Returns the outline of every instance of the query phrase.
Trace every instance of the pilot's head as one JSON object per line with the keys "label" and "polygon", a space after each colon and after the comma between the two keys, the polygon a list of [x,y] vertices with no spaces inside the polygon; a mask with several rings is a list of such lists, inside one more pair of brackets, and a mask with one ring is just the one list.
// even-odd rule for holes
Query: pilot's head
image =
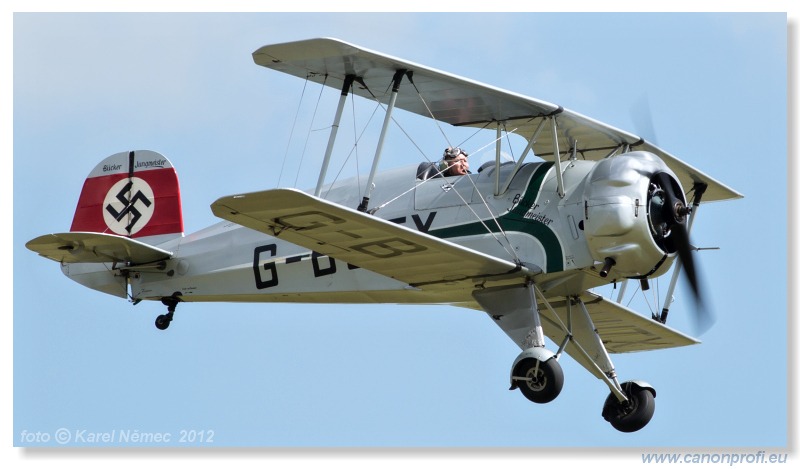
{"label": "pilot's head", "polygon": [[456,147],[449,147],[444,150],[443,158],[448,167],[445,172],[445,176],[451,176],[464,175],[468,174],[469,166],[468,159],[468,154],[460,148]]}

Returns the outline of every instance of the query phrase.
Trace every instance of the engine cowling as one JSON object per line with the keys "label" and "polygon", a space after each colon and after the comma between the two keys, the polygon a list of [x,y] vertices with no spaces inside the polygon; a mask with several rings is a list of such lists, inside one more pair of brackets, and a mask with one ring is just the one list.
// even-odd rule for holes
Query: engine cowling
{"label": "engine cowling", "polygon": [[662,274],[668,270],[678,250],[671,229],[682,222],[687,212],[684,192],[676,176],[661,159],[649,152],[637,151],[607,158],[598,162],[588,175],[584,190],[584,230],[591,253],[596,262],[603,264],[601,275],[605,276],[609,269],[613,269],[613,278],[643,278]]}

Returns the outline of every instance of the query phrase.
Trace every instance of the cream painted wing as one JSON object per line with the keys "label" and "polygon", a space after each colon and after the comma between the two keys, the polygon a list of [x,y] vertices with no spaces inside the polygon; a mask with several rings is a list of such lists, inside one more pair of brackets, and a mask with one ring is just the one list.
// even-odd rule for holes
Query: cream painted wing
{"label": "cream painted wing", "polygon": [[365,269],[402,281],[414,287],[423,287],[463,282],[479,282],[485,279],[516,278],[523,284],[526,275],[533,275],[527,268],[376,217],[293,189],[274,189],[260,192],[224,197],[211,204],[212,212],[219,217]]}
{"label": "cream painted wing", "polygon": [[[528,139],[534,135],[540,124],[545,124],[544,131],[540,133],[533,148],[535,154],[542,159],[553,161],[556,147],[564,159],[573,142],[577,142],[577,158],[589,160],[599,160],[620,149],[645,150],[658,155],[677,176],[684,188],[688,190],[696,184],[708,185],[703,197],[704,202],[741,198],[741,194],[638,136],[592,119],[552,103],[532,98],[354,45],[337,39],[319,38],[265,46],[255,51],[253,57],[256,64],[310,81],[326,85],[340,91],[348,75],[355,77],[352,94],[384,103],[389,102],[392,79],[397,71],[406,71],[394,104],[398,108],[456,126],[467,126],[482,128],[502,122],[507,129]],[[558,130],[555,138],[544,120],[556,118]]]}

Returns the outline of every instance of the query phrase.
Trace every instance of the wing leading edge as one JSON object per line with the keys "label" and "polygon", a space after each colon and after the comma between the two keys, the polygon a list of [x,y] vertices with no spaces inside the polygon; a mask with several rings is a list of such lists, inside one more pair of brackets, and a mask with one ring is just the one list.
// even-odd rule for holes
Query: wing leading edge
{"label": "wing leading edge", "polygon": [[562,158],[576,141],[578,156],[588,160],[599,160],[624,147],[649,151],[657,155],[675,172],[683,186],[688,190],[696,184],[708,185],[703,198],[704,202],[741,198],[741,194],[639,137],[548,102],[535,99],[350,44],[336,39],[320,38],[265,46],[254,52],[253,57],[256,64],[341,90],[348,75],[358,77],[357,84],[352,87],[353,94],[369,99],[375,99],[385,104],[390,100],[389,85],[397,70],[406,70],[406,79],[413,82],[413,86],[400,86],[395,104],[398,108],[457,126],[470,126],[482,128],[492,123],[502,122],[507,129],[530,140],[544,120],[555,117],[558,125],[557,138],[548,130],[539,133],[533,148],[535,154],[546,160],[554,160],[557,147]]}
{"label": "wing leading edge", "polygon": [[349,208],[324,200],[294,189],[275,189],[260,192],[224,197],[211,204],[212,212],[219,217],[351,264],[401,281],[418,288],[433,288],[437,285],[478,282],[484,279],[519,278],[521,284],[527,275],[534,274],[526,268],[509,261],[490,256]]}

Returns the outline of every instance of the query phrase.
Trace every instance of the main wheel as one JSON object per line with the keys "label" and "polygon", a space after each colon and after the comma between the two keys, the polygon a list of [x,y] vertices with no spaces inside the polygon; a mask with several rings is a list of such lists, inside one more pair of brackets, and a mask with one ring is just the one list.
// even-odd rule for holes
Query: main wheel
{"label": "main wheel", "polygon": [[526,358],[519,363],[515,369],[514,375],[516,383],[524,396],[529,400],[536,403],[546,403],[555,399],[560,393],[563,387],[564,378],[562,369],[556,359],[552,358],[543,362],[533,358]]}
{"label": "main wheel", "polygon": [[650,389],[640,387],[629,383],[624,383],[623,388],[628,398],[628,402],[620,402],[612,392],[605,401],[602,415],[613,427],[619,431],[628,433],[638,431],[648,424],[654,414],[655,406],[655,399],[653,393]]}

